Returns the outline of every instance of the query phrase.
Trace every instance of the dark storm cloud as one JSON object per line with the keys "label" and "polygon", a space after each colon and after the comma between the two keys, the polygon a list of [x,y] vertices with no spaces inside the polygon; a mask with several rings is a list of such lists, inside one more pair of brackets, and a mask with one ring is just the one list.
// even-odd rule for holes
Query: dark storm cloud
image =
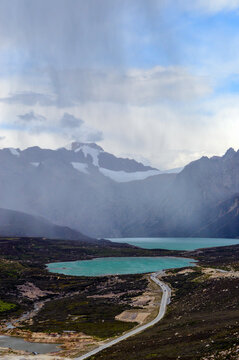
{"label": "dark storm cloud", "polygon": [[18,118],[22,121],[26,122],[39,121],[43,121],[47,119],[44,116],[36,114],[35,113],[34,111],[30,111],[30,112],[20,115],[18,115]]}
{"label": "dark storm cloud", "polygon": [[75,117],[72,115],[68,113],[64,113],[64,114],[61,120],[61,126],[68,128],[79,128],[84,122],[84,121],[80,119]]}
{"label": "dark storm cloud", "polygon": [[31,106],[38,105],[47,106],[54,105],[55,101],[52,96],[45,94],[38,93],[31,91],[27,91],[23,92],[19,92],[14,94],[9,95],[9,96],[4,98],[0,98],[0,102],[2,102],[10,104],[21,104]]}
{"label": "dark storm cloud", "polygon": [[53,134],[61,134],[66,137],[66,139],[76,140],[78,141],[97,142],[103,140],[103,133],[100,131],[87,125],[83,120],[69,113],[64,113],[62,117],[60,118],[49,119],[42,115],[38,114],[33,111],[30,111],[24,114],[18,115],[18,120],[14,122],[18,126],[20,121],[21,130],[30,133],[34,134],[38,133]]}

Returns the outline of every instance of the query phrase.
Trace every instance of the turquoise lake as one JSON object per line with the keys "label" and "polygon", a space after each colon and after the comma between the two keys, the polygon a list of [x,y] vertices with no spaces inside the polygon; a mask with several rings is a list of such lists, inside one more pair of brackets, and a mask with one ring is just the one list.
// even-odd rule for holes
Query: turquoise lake
{"label": "turquoise lake", "polygon": [[[100,258],[89,260],[70,262],[66,262],[52,263],[47,265],[48,270],[52,272],[65,274],[66,275],[89,276],[96,276],[122,274],[130,274],[154,272],[165,269],[185,267],[188,266],[193,265],[194,260],[187,258],[163,257],[112,257],[110,258]],[[200,248],[206,248],[220,246],[226,246],[239,244],[239,239],[228,239],[196,238],[110,238],[109,240],[122,243],[126,243],[140,247],[150,249],[157,248],[173,250],[194,250]]]}
{"label": "turquoise lake", "polygon": [[193,259],[186,258],[164,257],[113,257],[109,258],[97,258],[92,260],[88,260],[69,262],[65,262],[51,263],[46,266],[50,272],[59,273],[67,275],[90,276],[115,275],[116,274],[129,274],[144,273],[153,272],[165,269],[192,266],[194,261]]}
{"label": "turquoise lake", "polygon": [[212,247],[234,245],[239,244],[239,239],[230,239],[214,238],[216,239],[210,238],[107,238],[114,242],[126,243],[143,248],[148,249],[158,248],[172,250],[194,250],[200,248],[207,248]]}

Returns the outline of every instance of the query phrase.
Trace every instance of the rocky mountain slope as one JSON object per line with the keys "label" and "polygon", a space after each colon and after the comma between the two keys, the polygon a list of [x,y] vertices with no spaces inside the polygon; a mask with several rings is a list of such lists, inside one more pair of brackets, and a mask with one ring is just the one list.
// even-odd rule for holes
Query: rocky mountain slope
{"label": "rocky mountain slope", "polygon": [[[239,153],[230,148],[223,157],[216,156],[211,158],[204,157],[187,165],[180,173],[162,173],[158,170],[144,165],[134,160],[118,158],[106,152],[96,144],[85,144],[74,142],[69,147],[56,150],[42,149],[38,147],[34,147],[23,150],[15,149],[6,149],[0,150],[0,207],[41,216],[59,226],[66,226],[91,236],[97,237],[144,236],[211,236],[234,237],[238,236],[236,210],[233,212],[228,210],[239,192]],[[220,226],[223,219],[225,226]],[[222,207],[225,212],[222,218]]]}
{"label": "rocky mountain slope", "polygon": [[[144,165],[133,160],[117,158],[105,152],[97,144],[88,144],[74,143],[67,149],[63,148],[56,150],[42,149],[38,147],[29,148],[22,151],[18,149],[4,149],[0,151],[0,186],[1,192],[0,207],[39,215],[58,225],[65,225],[96,237],[120,235],[125,222],[130,218],[136,216],[135,207],[137,207],[137,216],[144,214],[153,190],[155,190],[155,202],[158,197],[158,182],[150,179],[156,179],[160,171]],[[164,174],[162,178],[162,187],[168,186],[165,178],[174,178],[174,174]],[[133,179],[144,179],[148,185],[145,191],[143,181],[136,181]]]}
{"label": "rocky mountain slope", "polygon": [[27,163],[35,167],[37,167],[46,161],[50,160],[54,162],[60,161],[66,163],[79,172],[85,174],[91,174],[92,169],[117,182],[127,182],[137,180],[144,179],[150,176],[157,175],[162,172],[149,166],[146,166],[132,159],[124,158],[119,158],[111,154],[104,151],[101,147],[94,143],[86,143],[74,142],[64,148],[56,149],[58,150],[42,149],[36,146],[23,150],[10,148],[2,150],[2,153],[6,156],[10,154],[18,158],[18,161],[22,163]]}
{"label": "rocky mountain slope", "polygon": [[[177,174],[169,190],[162,201],[158,214],[153,215],[154,224],[152,226],[147,224],[147,234],[154,236],[203,236],[235,237],[239,235],[229,229],[233,225],[228,222],[227,230],[221,231],[211,231],[209,224],[222,221],[221,214],[221,208],[227,204],[230,204],[234,195],[239,193],[239,151],[235,152],[233,149],[229,149],[222,157],[216,156],[211,158],[205,157],[191,163],[185,167],[181,173]],[[231,219],[234,222],[233,216]]]}
{"label": "rocky mountain slope", "polygon": [[239,194],[236,194],[231,198],[225,201],[219,203],[216,207],[212,209],[210,214],[204,226],[203,225],[195,235],[202,237],[206,236],[213,237],[225,237],[235,238],[239,237]]}

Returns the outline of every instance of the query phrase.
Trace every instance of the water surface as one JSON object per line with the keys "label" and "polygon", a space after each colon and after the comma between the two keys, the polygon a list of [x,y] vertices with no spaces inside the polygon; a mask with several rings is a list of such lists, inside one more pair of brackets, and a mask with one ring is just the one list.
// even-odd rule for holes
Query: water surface
{"label": "water surface", "polygon": [[192,266],[195,261],[192,259],[187,258],[165,257],[112,257],[108,258],[98,258],[91,260],[85,260],[70,262],[65,262],[51,263],[47,265],[49,271],[66,275],[89,276],[115,275],[116,274],[128,274],[145,273],[159,271],[164,269],[185,267],[188,266]]}
{"label": "water surface", "polygon": [[16,350],[21,350],[29,352],[35,352],[40,354],[44,354],[52,352],[56,352],[60,350],[58,346],[54,344],[34,343],[28,342],[21,338],[14,337],[8,336],[0,336],[0,347],[10,348]]}
{"label": "water surface", "polygon": [[239,239],[205,238],[152,238],[107,238],[113,242],[126,243],[143,248],[148,249],[154,249],[158,248],[172,250],[194,250],[200,248],[205,248],[221,246],[235,245],[239,244]]}

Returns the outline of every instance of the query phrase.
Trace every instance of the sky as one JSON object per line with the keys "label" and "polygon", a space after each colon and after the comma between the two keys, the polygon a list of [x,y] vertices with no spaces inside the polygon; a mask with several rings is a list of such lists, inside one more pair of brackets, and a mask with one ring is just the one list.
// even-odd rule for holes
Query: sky
{"label": "sky", "polygon": [[131,157],[163,170],[182,166],[203,156],[221,155],[230,147],[239,149],[239,0],[33,0],[0,0],[0,147],[24,148],[36,145],[53,149],[64,146],[72,141],[96,142],[107,151],[119,156]]}

